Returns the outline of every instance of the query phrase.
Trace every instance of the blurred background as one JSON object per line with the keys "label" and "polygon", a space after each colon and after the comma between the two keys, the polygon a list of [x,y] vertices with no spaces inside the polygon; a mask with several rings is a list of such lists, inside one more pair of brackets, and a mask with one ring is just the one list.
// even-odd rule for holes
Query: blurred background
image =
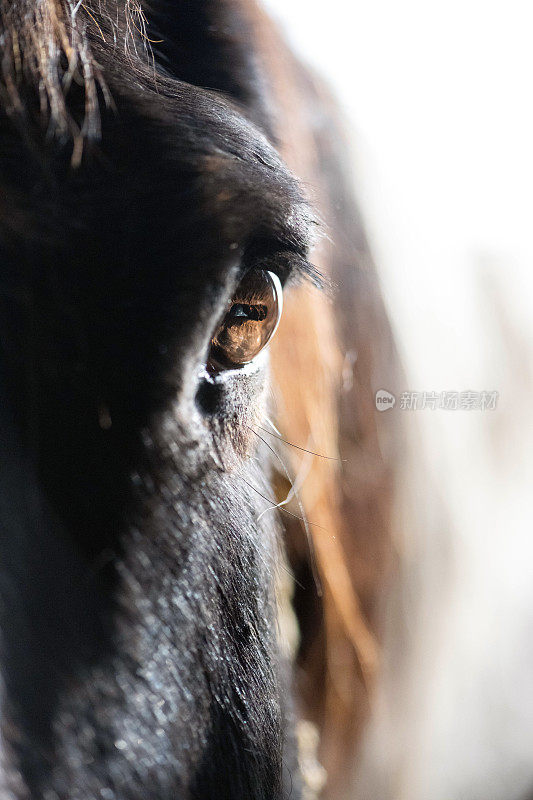
{"label": "blurred background", "polygon": [[405,578],[396,600],[412,608],[410,630],[400,632],[398,607],[391,601],[388,663],[356,770],[357,796],[419,800],[518,800],[533,797],[533,466],[533,319],[533,153],[531,6],[525,2],[496,3],[477,0],[439,4],[425,0],[367,2],[334,0],[319,5],[299,0],[263,0],[301,58],[329,82],[346,117],[353,146],[354,180],[405,369],[408,392],[498,392],[496,409],[489,410],[403,410],[416,432],[416,449],[406,458],[405,487],[417,501],[418,521],[405,535],[416,543],[416,577]]}

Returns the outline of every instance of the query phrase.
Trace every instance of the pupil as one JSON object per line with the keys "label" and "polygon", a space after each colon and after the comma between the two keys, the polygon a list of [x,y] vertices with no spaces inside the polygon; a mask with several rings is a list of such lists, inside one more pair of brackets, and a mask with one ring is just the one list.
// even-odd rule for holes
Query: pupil
{"label": "pupil", "polygon": [[242,320],[261,321],[265,319],[267,315],[267,307],[264,305],[252,305],[240,303],[232,305],[229,314],[231,318]]}

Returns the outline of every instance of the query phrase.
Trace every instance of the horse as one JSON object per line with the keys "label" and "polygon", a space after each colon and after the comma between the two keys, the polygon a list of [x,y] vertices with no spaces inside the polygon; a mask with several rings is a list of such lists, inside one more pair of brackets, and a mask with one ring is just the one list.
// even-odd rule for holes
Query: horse
{"label": "horse", "polygon": [[352,185],[339,113],[321,81],[297,61],[274,26],[252,0],[151,1],[1,0],[0,154],[0,530],[1,796],[7,800],[126,800],[317,797],[327,777],[327,798],[344,797],[347,767],[367,715],[380,651],[379,599],[393,568],[391,509],[402,435],[394,418],[376,412],[374,394],[384,381],[393,392],[402,372]]}

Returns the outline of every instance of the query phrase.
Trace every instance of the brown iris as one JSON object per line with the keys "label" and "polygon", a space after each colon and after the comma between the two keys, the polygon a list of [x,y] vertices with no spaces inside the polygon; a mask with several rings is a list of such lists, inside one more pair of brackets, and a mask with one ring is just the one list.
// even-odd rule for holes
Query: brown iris
{"label": "brown iris", "polygon": [[266,345],[274,334],[280,319],[282,310],[282,289],[279,279],[275,274],[265,270],[250,270],[245,275],[236,290],[226,314],[211,340],[211,348],[210,361],[213,366],[217,364],[227,368],[237,368],[251,362]]}

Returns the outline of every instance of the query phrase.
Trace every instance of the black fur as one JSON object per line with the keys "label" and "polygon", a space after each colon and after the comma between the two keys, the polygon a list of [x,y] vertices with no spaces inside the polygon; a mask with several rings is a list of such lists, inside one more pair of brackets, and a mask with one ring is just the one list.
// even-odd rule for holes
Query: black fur
{"label": "black fur", "polygon": [[[124,8],[102,0],[97,27],[86,17],[79,45],[90,49],[98,109],[87,110],[87,86],[75,78],[67,90],[64,123],[43,103],[43,76],[10,65],[7,50],[17,18],[16,6],[4,19],[4,108],[0,115],[0,369],[0,565],[3,797],[53,800],[162,800],[299,797],[299,786],[283,672],[277,648],[273,592],[277,537],[272,515],[255,520],[268,494],[269,462],[248,427],[265,405],[266,367],[213,381],[202,369],[214,327],[241,273],[260,264],[278,272],[283,282],[306,265],[310,219],[298,187],[255,122],[268,132],[262,90],[253,70],[254,57],[238,7],[223,3],[155,2],[147,36],[164,39],[153,61],[137,35],[138,53],[125,52]],[[56,65],[60,80],[68,68],[60,57]],[[19,109],[8,76],[15,76]],[[81,138],[84,153],[72,158]]]}

